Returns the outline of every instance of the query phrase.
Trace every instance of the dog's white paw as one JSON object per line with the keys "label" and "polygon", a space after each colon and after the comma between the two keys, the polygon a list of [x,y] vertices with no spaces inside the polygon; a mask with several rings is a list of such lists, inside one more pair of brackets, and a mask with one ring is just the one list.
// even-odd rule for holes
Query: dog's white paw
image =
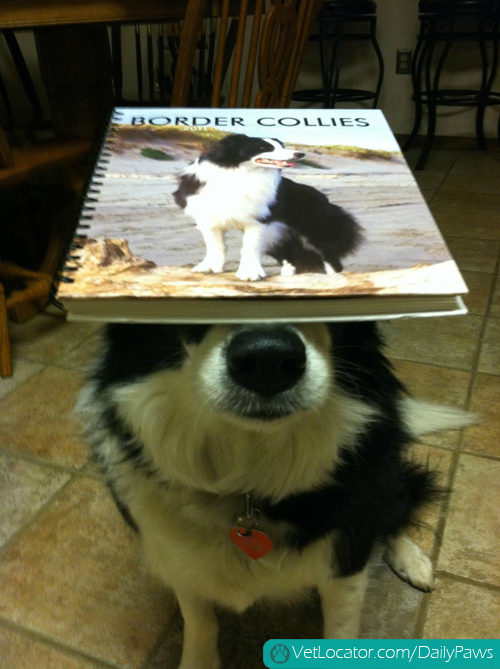
{"label": "dog's white paw", "polygon": [[434,574],[432,562],[419,546],[416,545],[405,533],[395,538],[390,540],[384,557],[391,568],[403,581],[407,582],[414,587],[425,592],[431,592],[434,588]]}
{"label": "dog's white paw", "polygon": [[219,273],[223,272],[223,263],[211,261],[206,259],[194,267],[191,271],[199,273],[207,273],[211,272],[215,273]]}
{"label": "dog's white paw", "polygon": [[266,273],[260,264],[258,263],[247,264],[241,263],[237,272],[236,273],[237,278],[243,281],[254,281],[267,277]]}
{"label": "dog's white paw", "polygon": [[281,276],[292,276],[296,274],[296,269],[292,264],[285,260],[283,263],[281,270]]}

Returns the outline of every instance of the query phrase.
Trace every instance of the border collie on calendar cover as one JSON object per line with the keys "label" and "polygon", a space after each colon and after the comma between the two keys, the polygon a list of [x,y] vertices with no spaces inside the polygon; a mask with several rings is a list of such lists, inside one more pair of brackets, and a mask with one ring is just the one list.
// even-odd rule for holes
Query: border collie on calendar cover
{"label": "border collie on calendar cover", "polygon": [[217,645],[218,623],[214,607],[221,606],[240,613],[262,599],[288,602],[315,588],[321,596],[325,638],[356,638],[370,557],[376,545],[385,545],[387,562],[400,577],[426,592],[433,588],[432,562],[411,540],[405,530],[416,521],[419,508],[437,494],[433,473],[406,453],[411,442],[426,432],[460,428],[471,422],[471,416],[458,410],[436,406],[411,398],[393,373],[374,322],[345,323],[220,325],[111,324],[105,330],[103,346],[80,399],[80,411],[93,453],[126,520],[139,532],[146,563],[152,572],[175,591],[184,620],[184,643],[180,669],[217,669],[220,665]]}
{"label": "border collie on calendar cover", "polygon": [[329,202],[325,194],[310,186],[287,179],[281,175],[282,168],[295,167],[295,161],[304,158],[304,153],[288,150],[278,139],[264,139],[238,134],[232,134],[217,142],[185,170],[179,179],[179,186],[174,195],[175,202],[194,218],[206,244],[206,257],[193,270],[197,272],[223,272],[225,257],[224,232],[231,229],[243,230],[243,239],[240,264],[236,275],[240,280],[257,280],[266,276],[260,260],[263,254],[268,254],[280,263],[283,276],[309,272],[330,273],[341,272],[343,268],[341,259],[355,251],[362,239],[361,228],[353,217],[342,208]]}

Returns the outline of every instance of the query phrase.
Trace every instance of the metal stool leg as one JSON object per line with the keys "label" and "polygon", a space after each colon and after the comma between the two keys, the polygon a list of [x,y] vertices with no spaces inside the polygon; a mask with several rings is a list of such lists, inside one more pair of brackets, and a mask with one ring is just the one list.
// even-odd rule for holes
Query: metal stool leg
{"label": "metal stool leg", "polygon": [[[432,85],[430,78],[433,52],[430,56],[426,69],[426,83],[428,92],[429,108],[429,122],[427,139],[416,167],[417,170],[423,169],[433,143],[435,135],[437,116],[437,106],[439,91],[439,81],[445,61],[453,42],[450,36],[446,43],[437,65],[434,79]],[[432,45],[432,52],[435,45],[435,41]]]}
{"label": "metal stool leg", "polygon": [[421,34],[416,47],[412,64],[412,78],[415,106],[415,121],[411,132],[403,147],[403,151],[407,151],[411,146],[420,129],[423,113],[423,108],[421,84],[423,67],[429,46],[424,34]]}
{"label": "metal stool leg", "polygon": [[484,40],[479,41],[483,67],[481,88],[480,95],[480,100],[477,108],[476,117],[476,131],[479,147],[485,151],[487,147],[484,131],[484,117],[488,99],[492,87],[496,76],[498,64],[498,31],[499,29],[498,20],[495,20],[493,27],[494,34],[493,45],[493,54],[491,70],[488,78],[488,64],[486,50]]}
{"label": "metal stool leg", "polygon": [[339,22],[335,27],[336,32],[333,44],[333,48],[329,71],[329,89],[328,102],[326,94],[325,97],[324,108],[329,108],[334,109],[336,105],[339,85],[341,63],[343,40],[343,23]]}
{"label": "metal stool leg", "polygon": [[370,39],[374,48],[377,57],[379,68],[379,74],[377,84],[375,91],[373,104],[373,108],[377,108],[379,98],[381,89],[383,82],[385,69],[384,64],[383,56],[377,41],[376,36],[376,17],[370,21]]}
{"label": "metal stool leg", "polygon": [[416,166],[416,170],[422,170],[424,167],[433,144],[436,126],[437,108],[435,92],[432,87],[431,80],[431,70],[435,44],[435,38],[429,39],[429,44],[425,61],[425,88],[427,92],[428,118],[428,125],[425,143]]}

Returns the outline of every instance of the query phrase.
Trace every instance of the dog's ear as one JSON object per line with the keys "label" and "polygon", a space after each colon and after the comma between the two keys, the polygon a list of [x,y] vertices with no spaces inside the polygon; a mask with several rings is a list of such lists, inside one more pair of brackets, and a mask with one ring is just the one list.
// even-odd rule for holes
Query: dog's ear
{"label": "dog's ear", "polygon": [[228,135],[222,139],[213,143],[208,150],[203,153],[200,157],[200,162],[208,160],[223,167],[233,167],[237,165],[241,155],[241,148],[245,143],[241,141],[246,135],[234,133]]}
{"label": "dog's ear", "polygon": [[246,137],[246,135],[241,133],[233,133],[228,135],[221,140],[219,140],[219,144],[222,144],[226,146],[229,146],[237,144],[240,140],[238,138]]}

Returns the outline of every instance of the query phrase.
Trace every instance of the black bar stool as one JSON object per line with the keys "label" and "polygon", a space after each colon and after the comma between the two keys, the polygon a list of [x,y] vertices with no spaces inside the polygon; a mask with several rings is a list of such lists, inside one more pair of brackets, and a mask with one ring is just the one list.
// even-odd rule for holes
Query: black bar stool
{"label": "black bar stool", "polygon": [[[319,34],[311,35],[310,40],[319,43],[319,48],[323,85],[322,89],[303,90],[294,92],[292,100],[317,103],[321,102],[325,108],[334,108],[337,102],[357,102],[373,100],[373,109],[377,106],[384,75],[384,66],[383,57],[376,39],[376,22],[377,6],[374,0],[325,0],[318,18],[319,26]],[[357,89],[339,88],[339,82],[343,42],[360,41],[371,41],[378,61],[379,73],[375,91]],[[354,23],[359,24],[360,31],[366,26],[366,30],[359,32],[346,31],[347,26]],[[328,57],[328,44],[332,44],[332,56]]]}
{"label": "black bar stool", "polygon": [[[487,149],[484,133],[484,116],[486,107],[500,104],[500,93],[491,90],[497,73],[500,12],[500,0],[420,0],[419,5],[420,32],[412,64],[412,76],[414,93],[412,98],[415,102],[415,122],[411,133],[403,148],[407,150],[417,135],[421,124],[424,104],[428,106],[428,128],[425,143],[416,166],[417,171],[423,169],[433,144],[436,128],[438,106],[457,106],[476,107],[476,132],[479,148]],[[478,42],[482,67],[481,82],[479,89],[439,89],[440,79],[445,61],[454,43]],[[490,63],[485,45],[492,42],[492,57]],[[435,56],[438,43],[444,44],[439,58]],[[500,139],[500,120],[498,131]]]}

